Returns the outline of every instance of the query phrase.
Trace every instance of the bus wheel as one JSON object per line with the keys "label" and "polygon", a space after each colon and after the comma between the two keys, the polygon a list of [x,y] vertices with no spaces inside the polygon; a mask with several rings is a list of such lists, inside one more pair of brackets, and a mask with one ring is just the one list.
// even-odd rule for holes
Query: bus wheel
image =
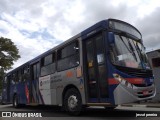
{"label": "bus wheel", "polygon": [[107,106],[106,105],[105,110],[111,110],[111,111],[115,109],[117,106]]}
{"label": "bus wheel", "polygon": [[64,97],[64,107],[67,112],[72,115],[79,115],[81,111],[82,107],[82,101],[81,96],[78,90],[74,88],[72,88],[68,90],[67,91]]}
{"label": "bus wheel", "polygon": [[13,98],[13,107],[18,108],[19,106],[18,100],[18,96],[16,94]]}

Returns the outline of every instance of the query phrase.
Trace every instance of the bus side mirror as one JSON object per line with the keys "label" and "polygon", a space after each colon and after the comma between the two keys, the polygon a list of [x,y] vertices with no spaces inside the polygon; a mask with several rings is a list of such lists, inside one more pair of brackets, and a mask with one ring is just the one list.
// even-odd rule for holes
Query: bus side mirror
{"label": "bus side mirror", "polygon": [[108,35],[108,40],[110,44],[114,44],[115,42],[115,40],[113,32],[109,32]]}

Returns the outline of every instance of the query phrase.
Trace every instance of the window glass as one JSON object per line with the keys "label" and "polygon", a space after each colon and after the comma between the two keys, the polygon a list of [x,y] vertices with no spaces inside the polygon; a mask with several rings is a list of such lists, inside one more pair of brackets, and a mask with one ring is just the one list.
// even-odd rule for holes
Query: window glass
{"label": "window glass", "polygon": [[33,65],[33,78],[34,80],[38,78],[39,76],[40,70],[40,66],[39,62]]}
{"label": "window glass", "polygon": [[78,48],[78,47],[75,41],[74,43],[72,43],[61,50],[61,58],[66,58],[64,57],[70,56],[76,53],[76,52]]}
{"label": "window glass", "polygon": [[115,47],[113,44],[112,49],[114,56],[113,54],[113,59],[112,59],[115,64],[122,66],[136,68],[142,68],[141,62],[138,54],[134,44],[133,45],[133,40],[131,40],[128,38],[124,36],[116,35],[115,36]]}
{"label": "window glass", "polygon": [[33,78],[36,79],[36,65],[37,64],[33,65]]}
{"label": "window glass", "polygon": [[4,82],[5,83],[7,83],[7,77],[5,77]]}
{"label": "window glass", "polygon": [[110,28],[118,30],[123,31],[135,36],[139,39],[143,38],[142,37],[140,33],[139,34],[139,30],[138,32],[135,28],[128,24],[121,22],[110,20],[109,22],[109,26]]}
{"label": "window glass", "polygon": [[40,73],[40,64],[38,62],[36,65],[37,69],[36,74],[36,78],[38,78]]}
{"label": "window glass", "polygon": [[80,55],[77,54],[73,55],[69,57],[62,59],[58,61],[58,70],[64,70],[75,67],[75,66],[79,65],[79,56]]}
{"label": "window glass", "polygon": [[19,70],[18,73],[18,81],[21,82],[22,80],[21,70]]}
{"label": "window glass", "polygon": [[29,79],[29,70],[28,66],[24,67],[23,70],[22,81],[25,81]]}
{"label": "window glass", "polygon": [[13,77],[12,75],[14,82],[17,82],[16,75],[16,73],[13,73]]}
{"label": "window glass", "polygon": [[48,75],[55,72],[56,68],[55,70],[56,66],[55,68],[55,51],[54,53],[49,55],[43,59],[42,60],[42,65],[40,73],[41,77],[42,76]]}
{"label": "window glass", "polygon": [[102,36],[98,36],[97,38],[96,36],[96,47],[97,51],[96,55],[97,53],[97,58],[98,64],[103,64],[104,62],[104,49],[103,45],[104,47],[103,43]]}
{"label": "window glass", "polygon": [[52,63],[52,57],[53,59],[52,54],[49,55],[44,58],[44,65],[48,65],[48,64]]}
{"label": "window glass", "polygon": [[76,66],[79,65],[79,50],[78,41],[75,42],[68,45],[62,49],[58,50],[58,66],[57,64],[58,71],[59,71],[71,68]]}
{"label": "window glass", "polygon": [[41,69],[41,76],[49,75],[50,74],[55,72],[55,63],[53,63],[46,66],[43,66]]}

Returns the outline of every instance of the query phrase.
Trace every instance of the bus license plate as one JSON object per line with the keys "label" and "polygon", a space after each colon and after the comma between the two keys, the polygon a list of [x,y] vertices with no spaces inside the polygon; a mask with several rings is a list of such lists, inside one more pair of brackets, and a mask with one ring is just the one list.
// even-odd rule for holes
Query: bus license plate
{"label": "bus license plate", "polygon": [[148,95],[150,93],[147,91],[143,91],[143,95]]}

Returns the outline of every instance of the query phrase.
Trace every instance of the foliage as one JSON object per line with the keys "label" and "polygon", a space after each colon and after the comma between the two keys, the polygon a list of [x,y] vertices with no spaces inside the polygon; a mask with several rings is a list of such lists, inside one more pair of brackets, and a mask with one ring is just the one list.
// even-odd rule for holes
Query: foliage
{"label": "foliage", "polygon": [[1,96],[2,88],[2,81],[4,74],[5,76],[4,70],[1,70],[0,68],[0,94]]}
{"label": "foliage", "polygon": [[4,71],[8,70],[12,68],[11,66],[12,66],[14,61],[16,61],[19,57],[20,59],[20,55],[18,54],[19,52],[16,46],[10,39],[6,38],[0,37],[0,92],[1,90],[2,84],[2,80],[5,73]]}
{"label": "foliage", "polygon": [[3,68],[5,70],[9,70],[13,64],[13,62],[17,60],[19,57],[20,59],[20,55],[17,53],[19,52],[16,46],[10,39],[1,37],[0,40],[0,68]]}

